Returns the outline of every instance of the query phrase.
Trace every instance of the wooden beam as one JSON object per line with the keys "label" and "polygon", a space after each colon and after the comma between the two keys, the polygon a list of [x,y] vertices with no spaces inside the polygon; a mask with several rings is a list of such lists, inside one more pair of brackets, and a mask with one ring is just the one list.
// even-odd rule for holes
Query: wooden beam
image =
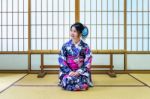
{"label": "wooden beam", "polygon": [[28,54],[28,51],[3,51],[1,52],[0,53],[1,54]]}
{"label": "wooden beam", "polygon": [[78,22],[80,21],[80,0],[75,0],[75,21]]}
{"label": "wooden beam", "polygon": [[[127,0],[124,0],[124,50],[128,51],[127,50]],[[125,53],[124,56],[124,69],[126,72],[127,68],[127,53]]]}
{"label": "wooden beam", "polygon": [[31,0],[28,0],[28,72],[32,71],[31,70]]}
{"label": "wooden beam", "polygon": [[[121,70],[115,70],[114,69],[115,73],[120,74],[135,73],[140,74],[150,74],[150,70],[125,70],[127,71]],[[28,73],[28,70],[0,70],[1,73]],[[92,74],[104,74],[108,73],[109,70],[91,70]],[[58,74],[59,72],[59,70],[44,70],[49,74]],[[31,69],[30,74],[36,74],[40,72],[40,70],[32,70]]]}

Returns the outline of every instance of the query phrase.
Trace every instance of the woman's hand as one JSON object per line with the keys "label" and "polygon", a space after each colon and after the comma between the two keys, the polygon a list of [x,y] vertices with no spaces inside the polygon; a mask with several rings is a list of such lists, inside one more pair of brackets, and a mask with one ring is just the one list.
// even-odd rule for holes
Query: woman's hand
{"label": "woman's hand", "polygon": [[79,72],[75,72],[75,76],[79,76],[81,74]]}
{"label": "woman's hand", "polygon": [[77,72],[71,71],[69,74],[69,76],[78,76],[81,75]]}
{"label": "woman's hand", "polygon": [[73,71],[72,70],[69,74],[69,76],[75,76],[75,72]]}

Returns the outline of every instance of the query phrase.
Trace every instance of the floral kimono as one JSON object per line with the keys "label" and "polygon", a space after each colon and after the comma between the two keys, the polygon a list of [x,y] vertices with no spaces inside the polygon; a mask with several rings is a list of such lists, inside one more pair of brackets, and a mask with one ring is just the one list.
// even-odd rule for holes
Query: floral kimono
{"label": "floral kimono", "polygon": [[[92,55],[91,51],[89,47],[86,43],[81,40],[77,43],[79,44],[73,44],[73,42],[74,41],[70,40],[63,45],[59,55],[58,61],[59,61],[60,68],[59,73],[59,84],[63,89],[73,91],[86,90],[89,88],[87,87],[92,87],[93,85],[91,77],[91,67]],[[72,71],[77,72],[81,75],[77,76],[71,76],[68,74]]]}

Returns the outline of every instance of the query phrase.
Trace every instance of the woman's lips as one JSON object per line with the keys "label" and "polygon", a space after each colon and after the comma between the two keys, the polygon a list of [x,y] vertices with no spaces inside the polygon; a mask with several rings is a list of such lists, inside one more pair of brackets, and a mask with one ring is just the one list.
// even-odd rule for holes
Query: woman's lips
{"label": "woman's lips", "polygon": [[74,35],[71,35],[71,37],[74,37]]}

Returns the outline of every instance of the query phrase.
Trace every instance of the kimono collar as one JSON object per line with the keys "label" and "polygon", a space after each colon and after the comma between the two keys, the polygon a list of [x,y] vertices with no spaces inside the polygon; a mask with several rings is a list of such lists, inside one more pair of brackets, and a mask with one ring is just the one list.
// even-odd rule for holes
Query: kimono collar
{"label": "kimono collar", "polygon": [[71,38],[70,42],[71,46],[72,44],[76,45],[81,46],[83,42],[80,38],[80,41],[76,44],[74,44]]}

